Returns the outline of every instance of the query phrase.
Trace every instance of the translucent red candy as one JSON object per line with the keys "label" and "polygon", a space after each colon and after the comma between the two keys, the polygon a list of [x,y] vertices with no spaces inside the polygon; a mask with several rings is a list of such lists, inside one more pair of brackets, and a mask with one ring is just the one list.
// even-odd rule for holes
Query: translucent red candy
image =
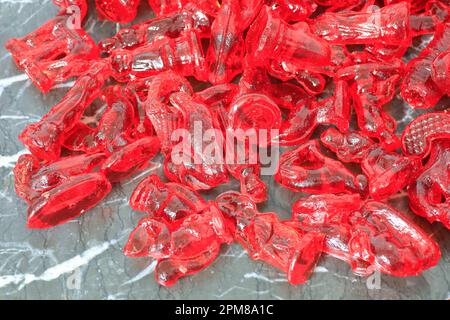
{"label": "translucent red candy", "polygon": [[418,275],[422,272],[436,265],[440,257],[440,251],[438,245],[415,224],[395,209],[381,202],[371,201],[361,202],[358,195],[337,195],[328,194],[307,197],[296,202],[293,207],[293,225],[304,232],[314,231],[325,235],[325,243],[324,252],[350,263],[355,273],[366,276],[376,271],[396,276],[409,276]]}
{"label": "translucent red candy", "polygon": [[401,86],[401,95],[410,106],[414,108],[431,108],[437,103],[444,94],[439,88],[442,84],[437,85],[433,80],[432,76],[433,68],[433,63],[438,56],[442,53],[450,50],[450,21],[439,25],[436,30],[433,39],[426,48],[421,51],[418,57],[410,61],[407,66],[406,73]]}
{"label": "translucent red candy", "polygon": [[85,31],[79,28],[69,27],[70,15],[64,14],[56,17],[50,20],[31,33],[22,38],[17,38],[9,39],[5,45],[6,49],[10,51],[18,67],[27,73],[28,76],[36,86],[39,89],[44,93],[48,92],[54,85],[63,82],[72,77],[80,75],[88,71],[93,60],[98,58],[99,51],[95,43]]}
{"label": "translucent red candy", "polygon": [[254,203],[246,196],[236,192],[227,192],[220,195],[216,200],[224,215],[228,217],[231,228],[234,232],[234,237],[248,250],[249,254],[252,259],[264,261],[283,271],[287,274],[288,281],[293,284],[301,284],[306,282],[310,276],[317,262],[320,257],[323,245],[324,236],[314,232],[299,232],[294,228],[280,220],[276,213],[259,213]]}
{"label": "translucent red candy", "polygon": [[[436,265],[440,257],[439,246],[422,230],[397,210],[379,201],[407,189],[410,210],[431,222],[440,222],[450,230],[450,113],[439,107],[415,117],[400,134],[395,118],[383,108],[399,95],[413,108],[434,108],[442,97],[450,94],[450,3],[446,0],[342,0],[147,0],[154,14],[151,18],[115,31],[97,45],[81,25],[89,10],[86,0],[52,0],[61,10],[56,16],[25,37],[7,40],[6,45],[17,65],[43,93],[72,77],[76,80],[68,92],[40,121],[27,125],[18,138],[31,153],[20,156],[13,171],[15,192],[28,203],[27,227],[50,228],[82,215],[106,197],[114,184],[121,183],[149,166],[150,161],[161,152],[163,172],[169,183],[152,173],[141,181],[131,195],[130,208],[147,214],[132,232],[123,252],[128,256],[156,259],[155,278],[160,285],[168,286],[211,265],[219,255],[222,244],[241,243],[252,259],[264,261],[285,273],[290,284],[306,283],[323,253],[348,262],[356,274],[366,276],[376,271],[395,276],[415,276]],[[256,204],[270,200],[266,174],[275,167],[274,179],[283,187],[306,195],[293,205],[291,219],[281,220],[275,212],[260,213]],[[123,24],[132,22],[142,6],[140,0],[95,0],[98,17]],[[222,193],[213,201],[205,201],[200,193],[220,186],[240,189]],[[430,42],[411,60],[417,36],[433,36]],[[227,186],[231,175],[237,182]]]}
{"label": "translucent red candy", "polygon": [[417,214],[424,217],[431,222],[437,221],[442,223],[446,228],[450,229],[450,168],[449,164],[450,154],[450,139],[433,141],[430,156],[425,166],[416,179],[408,188],[409,204],[412,210]]}
{"label": "translucent red candy", "polygon": [[140,0],[97,0],[95,1],[98,13],[100,18],[110,20],[119,23],[127,23],[132,21],[136,17],[139,4]]}
{"label": "translucent red candy", "polygon": [[312,140],[291,151],[285,152],[280,159],[278,170],[275,176],[276,181],[285,187],[294,191],[314,194],[333,193],[354,193],[365,194],[367,191],[367,178],[363,175],[355,175],[338,161],[329,158],[322,154],[317,140]]}
{"label": "translucent red candy", "polygon": [[443,112],[431,112],[419,116],[415,119],[404,129],[402,137],[402,149],[405,154],[410,155],[416,155],[423,158],[428,155],[435,140],[440,139],[450,139],[450,114]]}

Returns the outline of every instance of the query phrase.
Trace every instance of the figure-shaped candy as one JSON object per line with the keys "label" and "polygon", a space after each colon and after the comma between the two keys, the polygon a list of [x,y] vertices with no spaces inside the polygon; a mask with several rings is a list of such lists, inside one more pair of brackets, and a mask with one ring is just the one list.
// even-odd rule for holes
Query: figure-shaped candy
{"label": "figure-shaped candy", "polygon": [[158,260],[155,272],[155,278],[158,283],[165,286],[169,286],[175,284],[180,277],[196,273],[205,268],[217,258],[221,244],[226,243],[228,244],[232,242],[232,237],[227,230],[224,219],[220,211],[213,202],[209,202],[208,204],[200,214],[194,214],[186,217],[176,229],[172,230],[168,229],[165,223],[159,221],[151,218],[143,218],[137,227],[131,234],[127,244],[124,249],[125,254],[132,257],[140,257],[149,256]]}
{"label": "figure-shaped candy", "polygon": [[355,132],[343,134],[331,128],[321,134],[321,139],[325,145],[335,152],[340,160],[346,162],[354,162],[361,163],[362,170],[369,180],[369,194],[375,199],[383,199],[399,191],[409,184],[416,177],[421,165],[420,159],[416,157],[403,156],[395,152],[385,150],[365,136]]}
{"label": "figure-shaped candy", "polygon": [[106,176],[111,183],[119,182],[129,177],[133,174],[140,170],[142,170],[148,166],[148,161],[158,154],[160,147],[159,140],[155,137],[146,137],[127,145],[114,153],[103,163],[102,168]]}
{"label": "figure-shaped candy", "polygon": [[103,91],[102,98],[108,105],[108,109],[105,111],[100,120],[95,137],[96,145],[102,147],[105,151],[110,153],[126,145],[132,141],[132,132],[138,124],[138,111],[136,107],[126,94],[124,88],[120,86],[112,86]]}
{"label": "figure-shaped candy", "polygon": [[193,76],[199,80],[207,80],[203,51],[201,45],[200,40],[195,31],[188,31],[177,38],[172,39],[167,37],[158,39],[150,44],[136,48],[131,51],[120,49],[113,52],[110,58],[113,73],[112,74],[116,81],[125,82],[134,77],[144,78],[170,69],[184,76]]}
{"label": "figure-shaped candy", "polygon": [[324,156],[320,151],[320,147],[317,140],[312,140],[296,149],[286,152],[281,156],[279,164],[278,171],[275,176],[275,180],[283,186],[294,191],[314,194],[333,193],[353,193],[366,194],[367,190],[367,178],[363,175],[354,175],[340,162]]}
{"label": "figure-shaped candy", "polygon": [[383,203],[374,201],[368,201],[362,204],[357,195],[321,195],[312,196],[299,200],[293,207],[293,221],[291,225],[297,227],[303,232],[307,232],[311,229],[323,233],[326,237],[324,251],[332,256],[350,263],[354,272],[360,275],[365,276],[377,271],[396,276],[414,276],[436,265],[440,257],[440,251],[438,245],[423,231],[411,221],[395,209]]}
{"label": "figure-shaped candy", "polygon": [[206,208],[206,201],[194,190],[186,186],[175,183],[164,183],[155,175],[150,175],[139,183],[132,195],[130,199],[130,205],[134,210],[146,212],[151,217],[162,219],[167,225],[170,230],[176,229],[185,218],[193,214],[198,214]]}
{"label": "figure-shaped candy", "polygon": [[430,157],[422,171],[414,182],[409,186],[408,191],[411,209],[417,214],[424,217],[431,222],[437,221],[443,223],[446,228],[450,229],[450,151],[450,139],[433,141]]}
{"label": "figure-shaped candy", "polygon": [[[271,130],[276,130],[280,128],[282,119],[279,107],[268,97],[264,95],[254,93],[256,94],[248,94],[240,95],[230,106],[228,114],[228,129],[234,132],[237,139],[249,139],[253,144],[257,144],[262,147],[267,146],[274,137]],[[253,139],[249,138],[249,135],[254,135]]]}
{"label": "figure-shaped candy", "polygon": [[147,0],[154,13],[158,16],[181,11],[189,2],[194,4],[209,14],[214,15],[218,10],[220,6],[218,0],[196,0],[192,1],[184,0]]}
{"label": "figure-shaped candy", "polygon": [[410,12],[408,2],[401,2],[401,3],[384,7],[373,12],[359,12],[325,13],[312,21],[311,27],[314,33],[333,43],[340,44],[369,44],[375,42],[380,42],[387,45],[392,44],[397,45],[403,43],[409,45],[411,41],[409,20]]}
{"label": "figure-shaped candy", "polygon": [[209,37],[212,22],[210,17],[194,5],[188,5],[180,12],[162,16],[134,25],[128,28],[123,28],[119,30],[115,36],[102,40],[99,44],[101,51],[108,54],[117,49],[134,49],[141,46],[149,44],[158,39],[166,37],[175,38],[180,37],[183,32],[191,29],[196,31],[201,38]]}
{"label": "figure-shaped candy", "polygon": [[16,63],[17,67],[25,71],[36,87],[44,93],[48,92],[55,84],[61,83],[72,77],[80,75],[87,71],[92,63],[90,60],[98,59],[99,52],[95,43],[89,35],[83,30],[69,27],[68,19],[71,18],[67,15],[60,15],[47,22],[34,31],[22,38],[13,38],[8,40],[5,45],[6,49],[11,53]]}
{"label": "figure-shaped candy", "polygon": [[305,103],[297,105],[293,110],[291,110],[287,117],[283,122],[280,130],[279,145],[297,145],[306,141],[312,134],[319,124],[333,124],[342,132],[348,131],[350,118],[350,108],[349,89],[347,84],[343,81],[337,81],[333,96],[324,99],[320,101],[306,101]]}
{"label": "figure-shaped candy", "polygon": [[224,1],[212,26],[211,33],[211,43],[207,55],[209,66],[209,81],[214,84],[229,83],[237,74],[242,73],[244,56],[245,51],[244,46],[243,34],[257,13],[262,4],[261,0],[246,1],[230,0]]}
{"label": "figure-shaped candy", "polygon": [[431,147],[435,140],[440,139],[450,139],[450,114],[443,112],[433,112],[421,115],[416,118],[404,129],[402,137],[402,149],[405,155],[416,155],[424,158],[429,154]]}
{"label": "figure-shaped candy", "polygon": [[173,107],[180,111],[184,124],[182,134],[179,138],[183,140],[173,148],[170,154],[166,157],[164,165],[165,172],[169,179],[185,184],[196,190],[207,190],[217,186],[228,181],[228,177],[226,169],[224,165],[222,148],[223,144],[221,140],[222,135],[220,131],[214,128],[214,124],[211,114],[205,105],[194,101],[193,97],[183,92],[171,94],[170,101]]}
{"label": "figure-shaped candy", "polygon": [[255,20],[249,30],[246,39],[247,55],[246,60],[248,66],[254,66],[269,65],[270,60],[273,59],[279,63],[286,62],[296,66],[299,70],[309,66],[326,66],[330,64],[331,55],[331,51],[327,42],[319,38],[310,32],[308,24],[301,22],[291,25],[286,23],[280,19],[274,17],[268,7],[264,6],[259,15]]}
{"label": "figure-shaped candy", "polygon": [[109,76],[109,66],[102,61],[94,63],[87,72],[78,78],[74,85],[62,100],[49,111],[39,122],[28,125],[20,135],[19,138],[29,149],[34,155],[41,159],[52,160],[59,158],[63,141],[65,136],[78,122],[82,116],[85,109],[100,93],[100,91],[105,81]]}
{"label": "figure-shaped candy", "polygon": [[444,94],[439,88],[432,78],[432,69],[433,61],[443,52],[450,50],[450,21],[439,25],[436,30],[433,39],[425,49],[420,53],[418,57],[410,61],[407,66],[406,73],[401,86],[401,95],[409,105],[414,108],[431,108],[437,103]]}
{"label": "figure-shaped candy", "polygon": [[136,17],[139,4],[140,0],[95,0],[97,10],[101,19],[106,19],[114,22],[121,23],[128,23],[132,21]]}
{"label": "figure-shaped candy", "polygon": [[220,209],[228,219],[236,238],[249,252],[249,254],[252,259],[264,261],[283,271],[287,274],[288,281],[292,284],[301,284],[306,282],[310,276],[321,254],[323,247],[324,236],[320,234],[312,232],[308,233],[301,233],[289,225],[279,220],[276,214],[272,213],[261,213],[257,212],[256,206],[247,196],[234,192],[227,192],[220,195],[216,200]]}
{"label": "figure-shaped candy", "polygon": [[432,78],[435,83],[440,89],[441,91],[447,95],[450,95],[450,50],[446,51],[446,52],[439,54],[433,62],[432,69]]}
{"label": "figure-shaped candy", "polygon": [[179,92],[184,92],[188,94],[193,94],[193,90],[188,81],[183,77],[171,71],[167,71],[143,82],[145,90],[139,94],[143,95],[144,103],[144,109],[147,117],[151,122],[161,143],[162,154],[168,154],[171,150],[173,146],[177,141],[172,141],[172,135],[177,129],[184,128],[185,124],[181,111],[171,106],[169,99],[172,93]]}
{"label": "figure-shaped candy", "polygon": [[90,155],[78,155],[61,158],[60,160],[46,164],[40,164],[39,160],[31,154],[22,155],[19,159],[14,169],[15,185],[16,193],[25,200],[30,203],[45,192],[50,190],[61,184],[73,176],[89,173],[94,169],[102,164],[106,159],[105,153],[95,153]]}
{"label": "figure-shaped candy", "polygon": [[284,20],[288,22],[295,21],[303,21],[307,18],[317,9],[318,5],[311,0],[269,0],[265,2],[271,9],[274,13]]}
{"label": "figure-shaped candy", "polygon": [[384,148],[391,150],[397,149],[399,145],[399,140],[395,134],[396,124],[395,120],[382,109],[383,105],[392,100],[395,92],[395,88],[400,78],[399,74],[403,73],[403,63],[399,60],[394,60],[388,63],[376,62],[370,61],[366,54],[361,57],[364,60],[357,64],[340,69],[336,75],[338,79],[349,81],[355,110],[357,115],[358,126],[365,135],[378,139]]}

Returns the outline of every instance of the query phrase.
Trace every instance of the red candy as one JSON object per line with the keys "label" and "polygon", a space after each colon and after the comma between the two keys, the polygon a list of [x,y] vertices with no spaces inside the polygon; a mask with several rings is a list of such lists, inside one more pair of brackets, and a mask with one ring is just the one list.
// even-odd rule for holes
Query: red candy
{"label": "red candy", "polygon": [[119,23],[127,23],[132,21],[136,17],[139,4],[140,0],[97,0],[95,1],[99,17],[101,18],[113,21]]}
{"label": "red candy", "polygon": [[[155,278],[159,285],[172,286],[182,277],[196,274],[216,261],[223,244],[240,243],[252,259],[263,261],[285,273],[290,284],[303,284],[308,280],[323,253],[347,262],[357,275],[367,276],[376,271],[398,277],[415,276],[436,265],[441,255],[437,243],[401,213],[381,201],[407,189],[411,211],[431,222],[440,222],[450,230],[450,114],[446,111],[431,111],[415,117],[400,134],[396,121],[384,108],[400,95],[413,108],[434,108],[441,98],[450,94],[450,3],[442,0],[379,1],[369,0],[147,0],[154,13],[138,23],[117,30],[97,45],[81,26],[89,8],[85,0],[52,0],[61,10],[57,16],[23,38],[10,39],[5,44],[17,65],[43,93],[70,78],[77,78],[67,94],[38,122],[27,125],[18,138],[31,153],[20,156],[13,171],[15,192],[28,203],[27,227],[48,229],[80,216],[101,202],[116,185],[144,170],[161,151],[163,172],[170,183],[153,174],[144,178],[133,191],[129,203],[132,209],[145,213],[125,244],[124,253],[130,257],[148,257],[156,260]],[[282,221],[276,213],[259,211],[256,204],[271,201],[267,174],[276,169],[274,179],[284,188],[305,194],[292,206],[292,218]],[[123,24],[132,22],[143,6],[140,0],[95,0],[99,18]],[[434,37],[415,59],[410,60],[412,38],[425,35]],[[213,201],[206,201],[200,193],[230,186],[241,190],[223,192]],[[237,180],[228,186],[229,176]]]}
{"label": "red candy", "polygon": [[424,217],[431,222],[440,221],[446,228],[450,229],[450,168],[449,164],[450,150],[450,139],[435,141],[431,148],[431,152],[430,157],[425,166],[415,181],[408,187],[409,202],[411,209],[417,214]]}
{"label": "red candy", "polygon": [[293,225],[305,232],[312,230],[323,233],[326,237],[324,250],[325,252],[351,264],[353,271],[358,274],[367,276],[376,270],[391,275],[404,277],[418,275],[423,271],[436,265],[440,257],[440,253],[438,245],[413,223],[393,208],[380,202],[372,201],[361,203],[357,195],[319,195],[302,199],[293,205]]}
{"label": "red candy", "polygon": [[24,70],[36,86],[39,89],[44,93],[48,92],[54,85],[65,81],[69,78],[83,74],[88,71],[93,60],[97,58],[99,53],[96,45],[89,35],[83,30],[69,27],[69,15],[60,15],[47,22],[34,31],[22,38],[14,38],[7,41],[5,45],[6,49],[11,52],[18,68]]}

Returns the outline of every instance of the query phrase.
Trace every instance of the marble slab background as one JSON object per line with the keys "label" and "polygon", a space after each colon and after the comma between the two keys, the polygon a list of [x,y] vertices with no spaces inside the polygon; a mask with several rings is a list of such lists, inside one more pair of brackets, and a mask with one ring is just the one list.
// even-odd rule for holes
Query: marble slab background
{"label": "marble slab background", "polygon": [[[419,217],[413,218],[437,239],[441,246],[442,258],[438,266],[425,272],[420,277],[398,278],[381,275],[379,284],[354,276],[346,264],[330,257],[323,257],[309,282],[302,286],[292,286],[288,284],[283,274],[265,264],[251,261],[241,247],[236,245],[223,249],[220,257],[206,270],[194,276],[183,279],[176,286],[169,288],[158,287],[152,276],[154,263],[145,259],[130,259],[125,257],[121,251],[130,232],[143,215],[131,210],[127,204],[129,195],[140,179],[151,171],[161,173],[161,168],[157,160],[149,169],[123,184],[115,187],[106,200],[82,217],[50,230],[27,230],[25,226],[26,204],[14,194],[12,169],[19,156],[26,151],[16,137],[26,125],[39,120],[68,90],[68,85],[63,85],[44,96],[31,83],[15,66],[4,45],[8,38],[22,36],[33,30],[55,15],[57,10],[50,0],[0,0],[0,299],[241,299],[450,299],[450,239],[449,232],[439,225],[430,225]],[[278,187],[269,177],[270,201],[262,210],[276,212],[285,217],[289,216],[290,205],[300,196]],[[99,22],[92,13],[83,26],[97,41],[113,34],[118,26],[108,22]],[[397,98],[388,108],[398,121],[401,128],[420,112],[414,112]],[[406,196],[400,194],[390,201],[395,206],[405,211],[407,207]],[[151,17],[146,1],[142,1],[140,20]],[[218,192],[237,187],[236,182],[220,187]],[[448,101],[444,101],[438,108],[446,108]],[[213,197],[216,193],[206,193],[205,197]]]}

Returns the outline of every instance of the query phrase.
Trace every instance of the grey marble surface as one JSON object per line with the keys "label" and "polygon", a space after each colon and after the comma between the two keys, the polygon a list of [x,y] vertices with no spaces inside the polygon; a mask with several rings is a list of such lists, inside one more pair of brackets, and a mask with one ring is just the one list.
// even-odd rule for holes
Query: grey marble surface
{"label": "grey marble surface", "polygon": [[[194,276],[181,280],[178,285],[170,288],[158,287],[152,276],[154,264],[146,259],[128,259],[121,252],[129,233],[143,215],[131,210],[127,204],[129,195],[142,176],[151,172],[161,173],[160,163],[156,161],[149,169],[127,182],[115,187],[106,200],[82,217],[50,230],[29,230],[25,228],[26,204],[14,194],[12,169],[19,156],[27,151],[16,137],[26,125],[36,121],[67,92],[68,85],[62,85],[43,96],[15,66],[4,45],[8,38],[23,36],[54,16],[57,10],[50,0],[0,0],[0,299],[250,299],[450,299],[450,241],[449,232],[439,225],[432,226],[418,217],[413,218],[437,239],[441,246],[442,258],[438,266],[417,277],[395,278],[384,275],[370,280],[354,276],[347,264],[330,257],[323,257],[309,282],[302,286],[292,286],[288,284],[283,274],[265,264],[251,261],[241,247],[236,245],[223,249],[220,257],[206,270]],[[282,189],[268,177],[267,181],[270,188],[270,202],[261,210],[277,212],[287,218],[292,203],[299,196]],[[93,14],[84,24],[85,29],[93,35],[96,41],[111,34],[119,26],[106,22],[98,22]],[[400,128],[409,122],[418,113],[398,102],[389,111],[399,120]],[[407,204],[405,196],[400,194],[390,201],[395,206],[405,211]],[[221,186],[219,191],[237,187],[236,182],[226,186]],[[141,11],[148,12],[147,4],[142,4]],[[207,197],[214,195],[208,192]]]}

